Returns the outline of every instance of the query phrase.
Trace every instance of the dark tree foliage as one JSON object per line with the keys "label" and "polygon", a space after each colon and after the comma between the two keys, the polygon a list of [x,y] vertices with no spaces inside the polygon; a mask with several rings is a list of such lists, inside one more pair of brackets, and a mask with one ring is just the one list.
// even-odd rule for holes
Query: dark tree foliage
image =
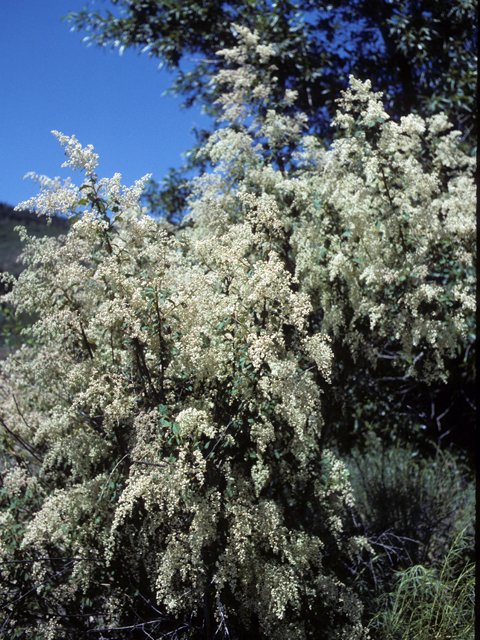
{"label": "dark tree foliage", "polygon": [[230,0],[224,3],[213,0],[111,0],[112,10],[91,12],[87,9],[68,15],[75,28],[87,32],[86,41],[121,49],[136,48],[158,59],[177,74],[172,89],[186,97],[186,106],[199,101],[215,114],[218,89],[208,81],[220,66],[216,51],[235,45],[234,23],[259,31],[264,41],[275,46],[277,54],[273,61],[277,69],[279,94],[286,87],[295,89],[300,93],[296,107],[308,114],[313,130],[327,140],[331,135],[330,121],[335,112],[335,100],[347,84],[349,74],[372,81],[373,89],[384,91],[391,115],[400,116],[414,111],[424,115],[445,110],[455,126],[464,132],[465,139],[474,140],[476,133],[476,47],[477,39],[476,0],[409,0],[404,2],[357,0],[305,0],[298,2],[291,0]]}
{"label": "dark tree foliage", "polygon": [[179,224],[182,219],[182,212],[187,208],[187,198],[189,193],[188,182],[186,179],[173,169],[171,169],[164,178],[161,185],[152,179],[148,182],[145,190],[142,195],[142,203],[148,210],[151,215],[157,217],[163,217],[169,222],[173,224]]}

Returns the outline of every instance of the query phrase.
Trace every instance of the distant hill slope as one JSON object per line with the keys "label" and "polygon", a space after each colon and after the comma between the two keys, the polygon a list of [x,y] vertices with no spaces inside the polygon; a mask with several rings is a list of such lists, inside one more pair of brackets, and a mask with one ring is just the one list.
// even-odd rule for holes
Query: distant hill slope
{"label": "distant hill slope", "polygon": [[[14,228],[20,225],[25,226],[29,234],[39,237],[50,236],[57,236],[68,231],[69,225],[67,219],[58,217],[52,218],[52,222],[49,226],[45,217],[38,217],[35,213],[27,211],[15,211],[13,207],[0,202],[0,272],[8,272],[18,277],[25,266],[18,259],[24,246],[20,239],[19,234]],[[24,313],[14,317],[5,303],[0,303],[0,360],[4,359],[8,354],[14,352],[21,342],[18,336],[18,330],[30,320]],[[7,289],[4,283],[0,281],[0,295],[6,293]]]}
{"label": "distant hill slope", "polygon": [[[47,226],[47,221],[45,217],[39,217],[35,213],[27,211],[15,211],[13,207],[4,203],[0,203],[0,272],[8,271],[18,277],[23,269],[22,263],[17,261],[22,250],[23,246],[15,227],[21,225],[26,227],[29,233],[38,237],[45,236],[57,236],[68,231],[69,227],[68,219],[57,217],[52,218],[52,224]],[[4,292],[3,286],[0,282],[0,294]]]}

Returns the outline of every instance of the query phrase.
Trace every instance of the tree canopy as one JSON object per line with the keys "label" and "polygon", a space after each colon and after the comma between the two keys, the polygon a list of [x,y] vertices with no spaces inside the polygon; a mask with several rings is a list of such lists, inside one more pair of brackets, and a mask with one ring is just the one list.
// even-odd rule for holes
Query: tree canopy
{"label": "tree canopy", "polygon": [[91,12],[87,9],[69,16],[75,28],[86,32],[85,41],[118,48],[136,48],[157,58],[177,75],[172,89],[186,96],[186,105],[196,100],[216,113],[215,101],[219,95],[219,88],[210,80],[222,65],[215,53],[219,50],[235,45],[234,23],[257,31],[262,41],[270,43],[275,49],[270,62],[275,65],[278,81],[271,100],[280,100],[286,88],[297,90],[298,98],[292,107],[308,115],[310,126],[325,139],[331,138],[330,122],[335,114],[335,100],[341,91],[346,89],[349,75],[372,82],[373,89],[384,92],[386,111],[395,118],[414,112],[426,117],[443,110],[473,147],[476,138],[477,0],[410,0],[400,3],[387,0],[331,0],[324,2],[313,0],[230,0],[225,2],[168,0],[111,0],[112,10]]}

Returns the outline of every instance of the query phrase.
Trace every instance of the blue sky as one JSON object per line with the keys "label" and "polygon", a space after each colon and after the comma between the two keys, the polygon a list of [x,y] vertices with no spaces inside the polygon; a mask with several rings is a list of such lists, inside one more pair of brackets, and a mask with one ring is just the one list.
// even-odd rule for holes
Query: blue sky
{"label": "blue sky", "polygon": [[[81,183],[81,176],[60,168],[65,159],[61,145],[50,132],[55,129],[67,135],[74,134],[83,145],[92,144],[100,157],[98,177],[110,177],[117,172],[122,174],[124,184],[129,185],[149,172],[159,182],[170,167],[179,167],[182,163],[181,154],[193,146],[192,126],[207,127],[210,120],[198,110],[180,110],[181,98],[161,95],[171,85],[172,77],[167,71],[158,71],[158,60],[126,50],[121,57],[118,52],[82,44],[83,33],[71,32],[71,24],[60,19],[71,11],[78,11],[85,6],[87,0],[0,0],[0,22],[2,29],[0,44],[0,201],[14,206],[37,193],[39,188],[29,179],[23,180],[25,174],[30,171],[51,177],[72,175],[75,183]],[[102,2],[96,2],[99,9],[108,5]]]}

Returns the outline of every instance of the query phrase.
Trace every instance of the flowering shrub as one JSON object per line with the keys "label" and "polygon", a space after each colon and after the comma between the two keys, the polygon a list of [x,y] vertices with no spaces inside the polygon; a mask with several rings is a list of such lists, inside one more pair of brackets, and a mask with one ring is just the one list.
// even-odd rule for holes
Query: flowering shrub
{"label": "flowering shrub", "polygon": [[[299,293],[274,248],[276,238],[284,233],[275,202],[243,196],[244,222],[226,226],[222,236],[177,240],[153,220],[140,215],[136,203],[143,182],[131,190],[120,190],[118,178],[98,181],[90,170],[92,155],[88,147],[83,154],[87,180],[79,192],[67,185],[67,194],[77,193],[76,207],[61,186],[47,197],[77,219],[62,240],[26,238],[24,257],[28,264],[11,297],[18,308],[40,314],[32,330],[36,347],[26,347],[6,363],[2,422],[9,436],[4,497],[12,507],[11,474],[16,473],[17,442],[23,444],[23,484],[37,499],[17,547],[14,561],[30,563],[32,587],[43,598],[44,585],[50,586],[42,614],[32,610],[27,625],[57,638],[66,615],[81,629],[138,627],[144,619],[160,634],[175,628],[177,615],[193,629],[205,627],[208,638],[219,624],[237,636],[305,637],[317,618],[334,634],[348,628],[351,637],[361,637],[360,604],[330,571],[323,570],[324,557],[343,547],[341,508],[352,501],[343,466],[327,452],[320,463],[318,441],[322,424],[319,389],[313,375],[328,376],[331,357],[326,339],[308,335],[306,320],[312,309],[306,293]],[[77,167],[83,152],[72,138],[67,143],[68,166]],[[4,561],[11,562],[11,544],[4,540]],[[57,571],[53,557],[67,560]],[[23,627],[12,610],[11,625]],[[351,550],[362,541],[348,540]]]}
{"label": "flowering shrub", "polygon": [[444,383],[452,383],[452,366],[474,369],[475,321],[475,212],[474,160],[460,151],[460,132],[454,132],[443,114],[425,119],[412,115],[394,122],[383,109],[380,95],[372,94],[369,84],[351,78],[351,87],[342,98],[335,122],[338,135],[328,151],[317,138],[305,134],[305,118],[290,109],[296,94],[286,88],[284,102],[275,112],[271,108],[271,86],[275,84],[275,70],[268,61],[268,48],[261,46],[255,34],[245,31],[236,49],[222,53],[236,68],[224,70],[215,81],[224,83],[224,119],[230,125],[218,130],[210,139],[204,152],[216,169],[196,181],[197,192],[191,205],[198,233],[217,232],[221,219],[209,202],[221,203],[222,215],[234,222],[242,218],[234,195],[239,191],[275,199],[287,232],[276,248],[290,273],[299,280],[299,290],[308,294],[312,303],[311,331],[326,334],[332,339],[332,385],[324,397],[324,406],[330,415],[321,436],[332,445],[339,436],[348,448],[354,428],[371,424],[391,441],[394,430],[412,437],[421,426],[428,438],[443,436],[442,417],[448,413],[449,404],[440,409]]}
{"label": "flowering shrub", "polygon": [[[288,115],[295,94],[286,90],[285,103],[276,113],[268,109],[268,96],[275,79],[268,60],[272,50],[251,33],[239,28],[239,45],[221,55],[243,63],[237,71],[224,70],[213,81],[226,84],[223,100],[225,125],[209,140],[204,151],[216,169],[195,181],[190,227],[182,231],[143,215],[138,202],[148,176],[126,190],[119,177],[98,180],[94,150],[56,132],[71,168],[86,173],[81,188],[41,178],[39,197],[23,204],[45,214],[62,213],[71,218],[71,230],[60,239],[24,237],[26,269],[8,297],[18,311],[35,312],[39,318],[31,330],[35,346],[25,346],[2,366],[2,505],[0,598],[7,614],[2,631],[14,637],[76,638],[79,631],[97,637],[363,638],[361,603],[340,577],[340,559],[365,547],[364,540],[344,534],[342,520],[353,499],[343,463],[320,444],[324,422],[322,395],[330,392],[335,363],[331,341],[343,341],[355,356],[362,353],[374,366],[392,340],[401,356],[394,363],[406,376],[444,377],[444,357],[467,337],[473,311],[473,281],[468,272],[473,260],[474,235],[472,162],[456,148],[457,138],[441,115],[424,122],[415,115],[392,124],[368,86],[353,79],[335,122],[344,132],[329,152],[302,132],[307,119]],[[464,275],[453,283],[439,271],[435,256],[446,241]]]}
{"label": "flowering shrub", "polygon": [[[307,119],[298,114],[289,118],[288,109],[296,95],[286,89],[283,114],[268,109],[270,88],[275,82],[274,69],[266,65],[271,48],[258,44],[255,35],[241,29],[245,39],[237,48],[220,53],[242,67],[221,72],[215,81],[225,83],[224,118],[231,125],[214,133],[205,150],[217,170],[197,180],[197,199],[191,204],[201,234],[209,226],[215,234],[226,214],[231,221],[240,219],[234,189],[276,199],[286,231],[277,250],[299,283],[300,289],[311,297],[314,312],[323,332],[344,341],[355,355],[360,353],[374,364],[392,346],[401,354],[395,365],[403,374],[428,380],[444,377],[444,358],[455,350],[459,340],[468,341],[475,309],[474,264],[476,222],[474,173],[475,161],[459,150],[460,132],[452,131],[447,119],[442,113],[425,120],[413,114],[394,123],[384,109],[380,94],[371,93],[370,83],[350,78],[350,88],[338,102],[341,108],[332,124],[341,132],[328,152],[316,138],[301,134]],[[211,199],[221,200],[222,217],[210,205]],[[455,273],[449,272],[450,259],[455,262]]]}

